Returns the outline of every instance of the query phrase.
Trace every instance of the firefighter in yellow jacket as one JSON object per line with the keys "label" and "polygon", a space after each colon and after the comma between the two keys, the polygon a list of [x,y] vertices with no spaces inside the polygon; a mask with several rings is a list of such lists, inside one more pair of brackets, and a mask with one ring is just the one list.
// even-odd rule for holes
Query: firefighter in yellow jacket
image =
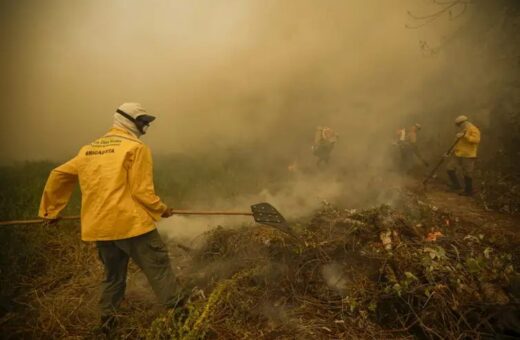
{"label": "firefighter in yellow jacket", "polygon": [[416,123],[408,128],[402,128],[398,130],[396,135],[397,139],[394,144],[398,146],[400,155],[400,167],[404,173],[408,173],[414,168],[416,163],[416,159],[420,160],[427,168],[429,166],[428,162],[423,158],[419,150],[417,143],[419,133],[422,128],[421,124]]}
{"label": "firefighter in yellow jacket", "polygon": [[473,187],[473,175],[478,148],[480,141],[480,132],[478,128],[469,121],[467,116],[462,115],[455,118],[455,123],[459,130],[457,134],[458,141],[456,144],[447,164],[447,172],[450,179],[452,189],[456,190],[460,190],[461,186],[456,172],[458,167],[461,169],[464,177],[464,189],[461,193],[461,195],[471,196],[474,192]]}
{"label": "firefighter in yellow jacket", "polygon": [[312,147],[313,154],[318,158],[317,163],[318,166],[329,163],[330,155],[337,141],[338,136],[334,130],[330,128],[318,126],[315,133],[314,143]]}
{"label": "firefighter in yellow jacket", "polygon": [[58,221],[60,212],[68,202],[74,187],[78,181],[82,193],[81,216],[81,238],[85,241],[95,241],[106,277],[102,284],[102,292],[100,302],[102,331],[109,332],[116,326],[115,313],[124,296],[128,262],[130,258],[142,269],[161,303],[168,307],[174,307],[182,303],[183,296],[180,291],[170,264],[167,248],[156,229],[156,223],[163,217],[170,217],[173,213],[154,192],[152,168],[152,159],[150,149],[138,138],[146,133],[146,130],[155,117],[148,114],[139,103],[125,103],[118,108],[114,115],[113,126],[104,136],[81,148],[79,152],[74,158],[52,170],[45,187],[40,205],[39,216],[52,222]]}

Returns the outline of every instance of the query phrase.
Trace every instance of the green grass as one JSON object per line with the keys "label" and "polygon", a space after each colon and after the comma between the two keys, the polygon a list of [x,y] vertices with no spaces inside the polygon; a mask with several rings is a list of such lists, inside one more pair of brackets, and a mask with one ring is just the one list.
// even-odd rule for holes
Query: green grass
{"label": "green grass", "polygon": [[0,167],[0,219],[3,220],[33,218],[37,216],[40,199],[46,179],[50,171],[56,164],[49,162],[26,162],[17,164],[10,166]]}
{"label": "green grass", "polygon": [[192,155],[177,154],[159,158],[155,160],[155,180],[157,193],[170,204],[177,206],[196,203],[202,205],[207,205],[218,199],[231,199],[240,195],[256,193],[264,187],[283,178],[283,165],[274,172],[265,165],[261,166],[252,161],[250,156],[237,152],[222,156],[208,152],[204,154]]}

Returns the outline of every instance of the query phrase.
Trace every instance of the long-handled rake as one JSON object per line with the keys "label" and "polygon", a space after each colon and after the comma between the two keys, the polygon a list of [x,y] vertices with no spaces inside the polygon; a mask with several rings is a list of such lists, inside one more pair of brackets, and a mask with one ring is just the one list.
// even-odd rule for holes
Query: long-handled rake
{"label": "long-handled rake", "polygon": [[454,149],[457,144],[462,137],[458,137],[453,143],[445,154],[440,159],[428,175],[423,181],[422,183],[424,187],[425,191],[428,183],[436,174],[438,170],[444,162],[446,158],[446,156],[450,156]]}
{"label": "long-handled rake", "polygon": [[[232,216],[252,216],[257,223],[267,225],[275,228],[297,239],[298,238],[280,212],[269,203],[263,202],[251,206],[251,212],[221,211],[208,211],[186,210],[172,210],[173,215],[210,215],[214,216],[219,215]],[[0,226],[34,224],[38,224],[44,222],[44,219],[33,219],[29,220],[22,220],[0,221]],[[60,220],[79,220],[81,216],[66,216],[58,218]]]}

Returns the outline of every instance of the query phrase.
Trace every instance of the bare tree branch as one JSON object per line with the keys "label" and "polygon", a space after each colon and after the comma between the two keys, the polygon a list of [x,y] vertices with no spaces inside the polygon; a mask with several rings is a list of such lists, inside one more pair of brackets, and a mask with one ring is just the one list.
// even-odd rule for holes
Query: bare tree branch
{"label": "bare tree branch", "polygon": [[[433,3],[444,6],[436,12],[424,15],[417,15],[409,11],[407,13],[412,19],[417,20],[426,20],[428,21],[437,19],[447,13],[450,15],[450,19],[454,19],[454,18],[458,17],[464,13],[468,4],[472,2],[471,0],[450,0],[446,1],[440,0],[433,0]],[[460,11],[457,15],[453,16],[451,11],[454,10],[458,7],[462,7]],[[418,27],[423,26],[423,23],[421,23]],[[417,28],[415,25],[410,28]]]}

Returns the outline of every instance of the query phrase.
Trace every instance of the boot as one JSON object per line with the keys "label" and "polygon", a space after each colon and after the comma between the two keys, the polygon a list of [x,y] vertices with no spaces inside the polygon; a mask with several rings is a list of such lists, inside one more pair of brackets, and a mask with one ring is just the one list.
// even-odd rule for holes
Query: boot
{"label": "boot", "polygon": [[467,196],[471,196],[474,194],[473,187],[473,182],[471,177],[465,176],[464,177],[465,186],[464,191],[461,192],[460,195]]}
{"label": "boot", "polygon": [[108,338],[112,338],[115,330],[116,330],[118,323],[117,317],[114,315],[104,315],[102,316],[101,317],[101,321],[98,330],[100,332],[106,337]]}
{"label": "boot", "polygon": [[450,189],[455,190],[459,190],[462,189],[455,171],[451,170],[448,170],[447,172],[450,179]]}

